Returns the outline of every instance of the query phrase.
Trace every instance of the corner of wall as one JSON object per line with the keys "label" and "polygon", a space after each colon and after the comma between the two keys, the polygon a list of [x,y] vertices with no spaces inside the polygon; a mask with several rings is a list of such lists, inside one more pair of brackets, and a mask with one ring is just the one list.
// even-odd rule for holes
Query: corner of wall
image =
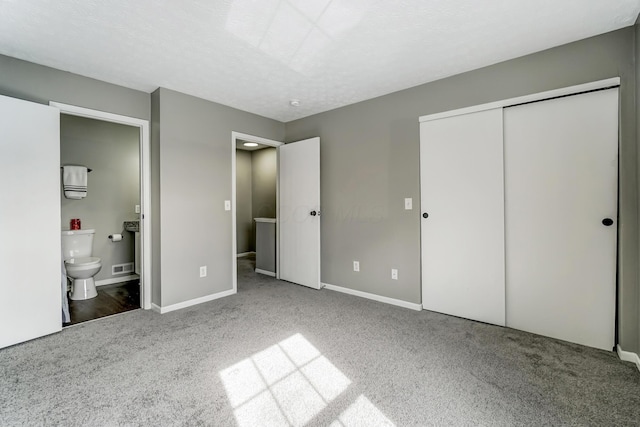
{"label": "corner of wall", "polygon": [[151,221],[152,234],[153,238],[152,259],[152,303],[156,306],[161,306],[161,233],[160,186],[160,87],[151,93],[151,145],[150,149],[151,159],[151,210],[152,214]]}

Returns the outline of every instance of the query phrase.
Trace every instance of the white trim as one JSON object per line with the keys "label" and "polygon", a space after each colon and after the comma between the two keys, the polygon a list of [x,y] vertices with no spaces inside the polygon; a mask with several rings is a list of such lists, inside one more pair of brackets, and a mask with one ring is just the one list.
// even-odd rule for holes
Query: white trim
{"label": "white trim", "polygon": [[139,279],[139,275],[135,274],[134,275],[130,275],[121,277],[116,277],[108,279],[98,280],[95,281],[95,286],[103,286],[118,283],[134,280]]}
{"label": "white trim", "polygon": [[151,309],[152,266],[151,250],[152,246],[151,225],[151,189],[150,126],[148,120],[125,116],[51,101],[48,105],[58,108],[61,113],[71,115],[139,127],[140,131],[140,182],[141,202],[140,227],[142,244],[142,268],[140,304],[143,309]]}
{"label": "white trim", "polygon": [[[274,147],[278,147],[285,144],[281,142],[238,132],[232,130],[231,141],[231,180],[232,184],[231,189],[231,203],[232,227],[231,231],[232,235],[232,289],[234,293],[237,292],[237,259],[239,255],[237,253],[237,236],[236,201],[236,190],[237,186],[236,179],[236,153],[237,145],[236,140],[239,139],[250,142],[254,142],[265,145]],[[276,202],[277,210],[279,205],[278,197],[278,183],[276,183]],[[276,240],[276,254],[279,250],[279,242]],[[276,216],[279,217],[279,211],[277,211]],[[278,226],[276,218],[276,228]]]}
{"label": "white trim", "polygon": [[325,283],[321,283],[322,287],[326,288],[326,289],[356,296],[368,299],[393,305],[418,311],[420,311],[423,309],[421,304],[412,303],[405,301],[378,295],[366,292],[351,289],[329,284]]}
{"label": "white trim", "polygon": [[617,346],[617,352],[619,357],[622,361],[626,361],[635,363],[639,371],[640,369],[640,356],[636,353],[625,351],[624,352],[619,344]]}
{"label": "white trim", "polygon": [[152,304],[152,309],[157,312],[163,314],[185,308],[207,302],[228,296],[236,294],[236,290],[232,289],[230,290],[224,291],[202,297],[197,298],[179,303],[167,306],[160,307],[155,304]]}
{"label": "white trim", "polygon": [[483,111],[498,108],[502,108],[519,104],[579,93],[589,91],[607,88],[620,85],[620,76],[593,82],[532,94],[474,106],[426,115],[419,117],[419,122],[425,122],[455,116]]}
{"label": "white trim", "polygon": [[238,258],[245,257],[252,255],[255,255],[256,252],[254,251],[248,251],[250,252],[239,253],[235,256]]}
{"label": "white trim", "polygon": [[276,277],[276,273],[274,272],[269,271],[256,268],[255,271],[257,273],[258,273],[269,276],[274,277]]}

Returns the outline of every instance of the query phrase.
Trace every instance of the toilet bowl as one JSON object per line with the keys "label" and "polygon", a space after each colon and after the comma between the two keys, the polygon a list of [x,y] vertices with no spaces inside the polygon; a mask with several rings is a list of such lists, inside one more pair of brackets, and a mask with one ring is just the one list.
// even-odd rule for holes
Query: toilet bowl
{"label": "toilet bowl", "polygon": [[62,245],[65,268],[68,278],[72,279],[72,287],[68,297],[73,300],[84,300],[93,298],[97,296],[94,277],[100,270],[102,266],[100,257],[92,257],[92,247],[95,230],[89,229],[85,230],[62,230]]}
{"label": "toilet bowl", "polygon": [[68,297],[73,300],[84,300],[93,298],[97,296],[97,291],[95,285],[94,276],[101,270],[101,259],[97,257],[82,257],[78,258],[73,258],[65,260],[65,267],[69,278],[73,279],[71,291]]}

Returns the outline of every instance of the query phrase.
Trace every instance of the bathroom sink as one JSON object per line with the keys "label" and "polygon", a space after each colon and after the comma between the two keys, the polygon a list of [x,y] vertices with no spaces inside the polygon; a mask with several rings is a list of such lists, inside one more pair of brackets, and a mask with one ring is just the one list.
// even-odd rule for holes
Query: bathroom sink
{"label": "bathroom sink", "polygon": [[139,232],[140,230],[139,224],[139,220],[135,220],[131,221],[124,221],[123,223],[123,227],[126,231],[135,232]]}

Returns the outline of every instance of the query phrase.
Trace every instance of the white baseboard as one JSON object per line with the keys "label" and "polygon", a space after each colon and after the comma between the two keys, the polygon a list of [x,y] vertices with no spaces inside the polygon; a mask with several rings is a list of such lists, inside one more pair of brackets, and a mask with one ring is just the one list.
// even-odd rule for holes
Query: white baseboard
{"label": "white baseboard", "polygon": [[256,268],[255,271],[257,273],[258,273],[269,276],[274,277],[276,277],[276,273],[274,272],[269,271]]}
{"label": "white baseboard", "polygon": [[252,255],[255,255],[255,252],[253,251],[248,251],[250,252],[239,253],[235,256],[237,256],[237,258],[244,257]]}
{"label": "white baseboard", "polygon": [[232,289],[201,297],[179,303],[166,306],[159,306],[155,304],[152,304],[152,310],[153,310],[162,314],[181,309],[196,305],[228,296],[232,295],[236,293],[236,291]]}
{"label": "white baseboard", "polygon": [[321,283],[323,287],[330,290],[340,292],[365,298],[393,305],[418,311],[422,311],[422,305],[392,298],[382,296],[374,294],[333,285],[325,283]]}
{"label": "white baseboard", "polygon": [[621,360],[635,363],[638,369],[640,370],[640,357],[639,355],[635,353],[622,350],[622,349],[618,343],[617,347],[617,351],[618,355]]}
{"label": "white baseboard", "polygon": [[136,274],[132,275],[131,275],[119,277],[114,277],[109,279],[97,280],[95,281],[95,285],[98,286],[102,286],[107,285],[124,282],[132,280],[136,280],[140,278],[140,276]]}

